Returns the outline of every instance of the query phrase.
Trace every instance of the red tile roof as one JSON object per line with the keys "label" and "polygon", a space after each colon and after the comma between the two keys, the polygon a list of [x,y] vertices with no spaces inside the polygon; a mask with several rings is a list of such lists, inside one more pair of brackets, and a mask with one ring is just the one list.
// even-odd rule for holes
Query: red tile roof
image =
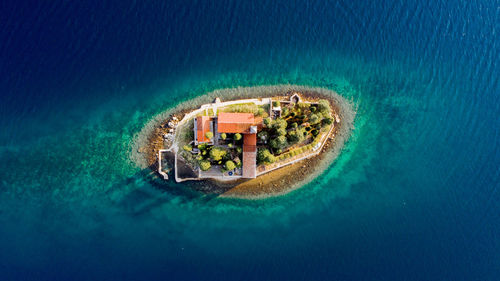
{"label": "red tile roof", "polygon": [[217,129],[219,133],[244,133],[248,131],[250,127],[254,125],[255,121],[254,114],[250,113],[235,113],[219,112],[218,118]]}
{"label": "red tile roof", "polygon": [[205,135],[207,132],[211,131],[210,125],[211,119],[211,117],[207,116],[198,116],[200,117],[196,117],[197,125],[196,137],[198,142],[210,142],[210,138],[209,140]]}
{"label": "red tile roof", "polygon": [[243,145],[246,146],[256,146],[257,143],[257,139],[256,134],[244,134],[243,141]]}

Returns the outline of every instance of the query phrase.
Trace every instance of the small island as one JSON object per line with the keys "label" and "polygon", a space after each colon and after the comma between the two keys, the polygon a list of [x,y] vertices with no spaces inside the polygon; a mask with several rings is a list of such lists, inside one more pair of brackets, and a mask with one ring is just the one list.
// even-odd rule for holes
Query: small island
{"label": "small island", "polygon": [[[189,181],[197,182],[195,189],[208,193],[214,193],[227,197],[250,198],[261,198],[287,193],[316,174],[325,152],[335,143],[336,137],[343,125],[342,113],[338,101],[317,91],[291,90],[279,93],[270,93],[266,96],[225,100],[218,96],[210,103],[203,103],[199,107],[172,112],[160,122],[156,122],[156,129],[148,138],[149,146],[143,151],[156,153],[149,153],[149,162],[156,162],[156,170],[163,180],[174,180],[178,183]],[[344,144],[344,136],[338,143]]]}

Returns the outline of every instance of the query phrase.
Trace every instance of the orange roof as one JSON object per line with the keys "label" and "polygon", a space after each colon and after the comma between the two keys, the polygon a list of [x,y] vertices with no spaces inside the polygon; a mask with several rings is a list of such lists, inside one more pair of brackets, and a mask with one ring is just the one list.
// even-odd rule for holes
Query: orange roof
{"label": "orange roof", "polygon": [[257,142],[256,134],[245,134],[243,138],[243,145],[246,146],[256,146]]}
{"label": "orange roof", "polygon": [[210,125],[211,119],[211,117],[207,116],[200,116],[196,118],[197,125],[196,136],[198,142],[210,142],[210,138],[209,140],[205,135],[207,132],[211,131]]}
{"label": "orange roof", "polygon": [[254,125],[255,121],[254,114],[250,113],[235,113],[219,112],[218,118],[217,129],[219,133],[244,133],[248,131],[250,127]]}

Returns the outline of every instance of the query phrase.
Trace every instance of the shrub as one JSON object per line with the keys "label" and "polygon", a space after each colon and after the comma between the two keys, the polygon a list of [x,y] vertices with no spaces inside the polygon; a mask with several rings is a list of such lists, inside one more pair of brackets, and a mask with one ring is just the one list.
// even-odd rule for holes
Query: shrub
{"label": "shrub", "polygon": [[184,145],[183,148],[184,150],[189,152],[192,151],[192,146],[190,145]]}
{"label": "shrub", "polygon": [[275,162],[276,159],[274,155],[272,155],[268,149],[264,148],[260,148],[257,153],[257,159],[258,163],[263,163],[267,164]]}
{"label": "shrub", "polygon": [[317,145],[319,143],[319,139],[317,138],[311,143],[311,147],[313,147]]}
{"label": "shrub", "polygon": [[302,110],[306,110],[309,109],[310,105],[309,103],[300,102],[296,105]]}
{"label": "shrub", "polygon": [[211,132],[206,132],[205,135],[206,138],[211,139],[213,138],[213,133]]}
{"label": "shrub", "polygon": [[[321,99],[318,104],[318,110],[323,114],[331,115],[330,114],[330,104],[328,100],[322,99]],[[325,117],[327,116],[325,115],[324,115]]]}
{"label": "shrub", "polygon": [[316,114],[311,114],[309,118],[309,123],[314,124],[316,124],[320,122],[321,120],[321,118]]}
{"label": "shrub", "polygon": [[257,114],[258,112],[258,106],[252,103],[250,104],[238,104],[226,106],[223,110],[225,112],[233,112],[246,113],[250,113]]}
{"label": "shrub", "polygon": [[227,155],[227,151],[224,149],[220,147],[213,147],[210,151],[210,156],[214,161],[218,161],[222,160],[223,157]]}
{"label": "shrub", "polygon": [[221,137],[222,140],[226,140],[227,136],[226,133],[221,133],[220,137]]}
{"label": "shrub", "polygon": [[241,140],[242,136],[240,133],[236,133],[234,136],[234,139],[237,141]]}
{"label": "shrub", "polygon": [[233,161],[229,160],[227,161],[226,161],[224,166],[226,170],[230,171],[231,170],[235,169],[236,168],[236,164]]}
{"label": "shrub", "polygon": [[211,165],[209,161],[205,160],[201,161],[199,163],[200,168],[202,171],[206,171],[210,169],[211,167]]}
{"label": "shrub", "polygon": [[266,127],[271,127],[272,123],[273,123],[271,118],[267,117],[269,118],[265,118],[263,121],[263,122]]}
{"label": "shrub", "polygon": [[282,109],[282,116],[287,116],[289,113],[289,109],[286,107]]}

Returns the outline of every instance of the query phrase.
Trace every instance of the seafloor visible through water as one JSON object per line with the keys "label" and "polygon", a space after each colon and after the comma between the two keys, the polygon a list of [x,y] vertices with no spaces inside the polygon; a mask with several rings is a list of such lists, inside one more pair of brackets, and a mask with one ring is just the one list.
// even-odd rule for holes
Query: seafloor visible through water
{"label": "seafloor visible through water", "polygon": [[[499,208],[500,156],[500,85],[498,25],[500,16],[499,1],[415,1],[406,4],[400,1],[336,1],[332,3],[301,1],[277,4],[273,1],[196,2],[117,3],[23,3],[15,1],[1,9],[0,54],[0,280],[156,279],[273,280],[279,279],[412,280],[496,280],[500,274],[500,212]],[[352,102],[357,113],[352,134],[339,157],[316,180],[285,196],[255,201],[228,199],[196,193],[185,184],[158,181],[131,159],[137,134],[156,114],[216,89],[277,84],[293,84],[332,89]]]}

